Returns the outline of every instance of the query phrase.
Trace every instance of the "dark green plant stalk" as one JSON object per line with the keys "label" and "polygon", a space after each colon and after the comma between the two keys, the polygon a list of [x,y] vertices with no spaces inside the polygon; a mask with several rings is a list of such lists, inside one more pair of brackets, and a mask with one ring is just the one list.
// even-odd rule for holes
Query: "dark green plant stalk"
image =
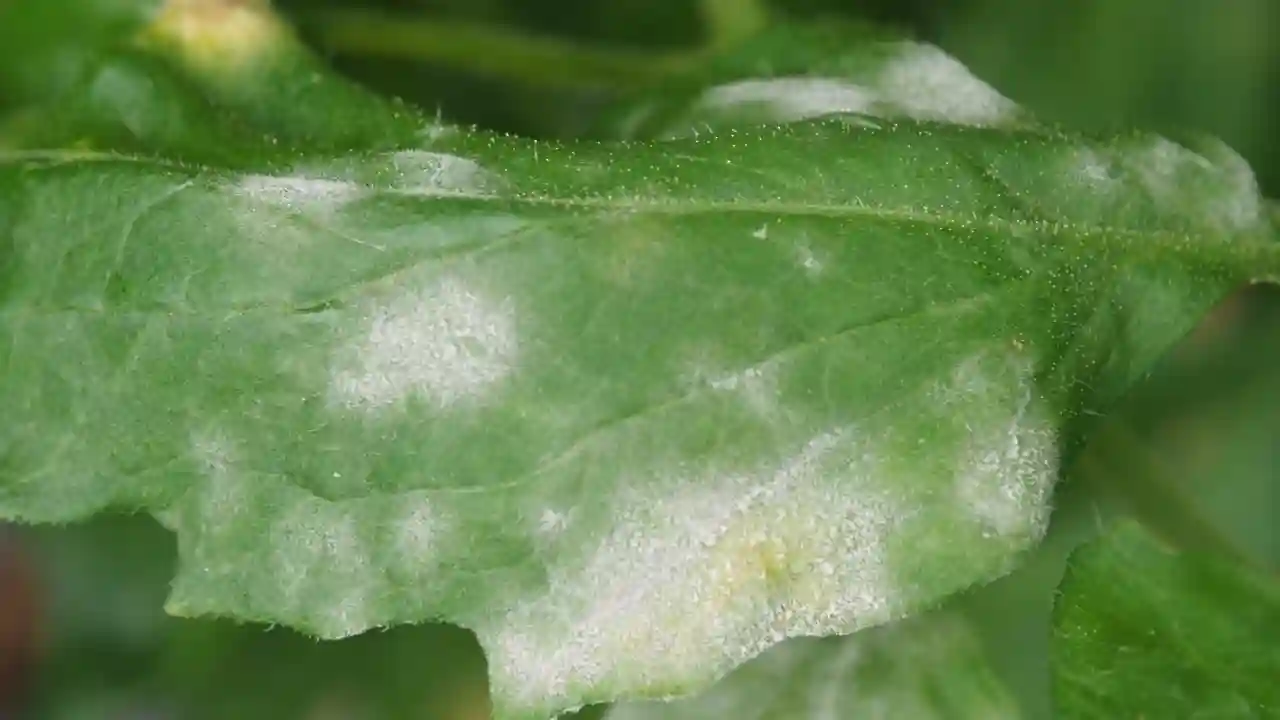
{"label": "dark green plant stalk", "polygon": [[465,22],[399,18],[356,10],[316,11],[301,22],[321,47],[333,52],[368,57],[403,59],[457,67],[473,72],[543,85],[573,87],[631,87],[649,85],[671,76],[687,73],[698,67],[705,54],[703,50],[656,53],[595,47]]}

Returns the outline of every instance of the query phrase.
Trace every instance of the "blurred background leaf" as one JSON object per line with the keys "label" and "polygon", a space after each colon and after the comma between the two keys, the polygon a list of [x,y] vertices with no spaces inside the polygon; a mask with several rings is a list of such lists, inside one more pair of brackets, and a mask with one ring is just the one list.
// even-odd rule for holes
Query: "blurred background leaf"
{"label": "blurred background leaf", "polygon": [[0,107],[49,98],[72,87],[90,71],[103,48],[117,43],[120,37],[139,27],[159,4],[159,0],[8,0],[0,3]]}
{"label": "blurred background leaf", "polygon": [[[485,50],[485,30],[500,39],[524,38],[572,51],[599,51],[633,65],[661,65],[712,46],[728,52],[753,29],[786,21],[822,26],[832,22],[873,22],[939,45],[1004,94],[1047,120],[1094,128],[1138,125],[1165,132],[1205,132],[1218,135],[1252,162],[1268,195],[1280,196],[1280,140],[1272,129],[1280,107],[1280,45],[1271,38],[1280,23],[1280,5],[1269,0],[1228,0],[1172,6],[1158,0],[1088,0],[1066,4],[1043,0],[766,0],[627,0],[605,3],[582,0],[531,4],[512,0],[276,0],[314,39],[323,38],[324,19],[336,11],[356,12],[359,17],[467,29],[472,33],[443,51],[423,43],[415,50],[387,46],[379,53],[377,37],[354,53],[329,43],[320,47],[341,69],[368,84],[459,121],[533,136],[572,137],[594,127],[594,118],[629,88],[570,88],[524,81],[530,70],[517,63],[496,74]],[[0,99],[11,105],[70,87],[98,51],[152,10],[160,0],[7,0],[0,4]],[[803,44],[795,50],[803,55],[813,51]]]}
{"label": "blurred background leaf", "polygon": [[939,42],[992,84],[1038,112],[1070,125],[1101,128],[1136,125],[1162,132],[1194,130],[1217,135],[1251,161],[1270,197],[1280,194],[1280,148],[1274,128],[1280,105],[1280,44],[1275,41],[1275,28],[1280,27],[1280,5],[1270,0],[1223,0],[1219,2],[1170,4],[1159,0],[1083,0],[1071,3],[1016,0],[965,0],[936,21]]}
{"label": "blurred background leaf", "polygon": [[77,525],[22,527],[21,534],[47,600],[42,635],[46,645],[37,681],[37,699],[31,717],[74,720],[102,717],[130,717],[129,713],[156,708],[166,701],[165,689],[154,686],[153,679],[159,667],[158,650],[177,623],[161,611],[176,557],[173,538],[148,517],[114,515]]}
{"label": "blurred background leaf", "polygon": [[1174,551],[1161,544],[1138,524],[1129,520],[1073,554],[1056,611],[1054,664],[1058,718],[1159,717],[1271,718],[1280,716],[1280,649],[1274,639],[1280,636],[1280,586],[1272,575],[1256,573],[1213,556]]}

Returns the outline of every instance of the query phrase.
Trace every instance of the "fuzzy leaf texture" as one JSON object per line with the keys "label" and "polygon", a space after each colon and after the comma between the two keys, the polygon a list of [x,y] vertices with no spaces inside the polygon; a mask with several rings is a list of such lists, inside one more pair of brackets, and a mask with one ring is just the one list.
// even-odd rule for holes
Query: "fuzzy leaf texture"
{"label": "fuzzy leaf texture", "polygon": [[[1278,256],[1249,167],[1221,144],[1191,149],[1157,137],[1083,138],[1029,125],[965,124],[972,111],[874,122],[858,113],[653,142],[548,144],[437,125],[409,110],[368,98],[317,68],[246,3],[181,26],[112,74],[47,125],[46,144],[0,154],[0,518],[65,523],[112,507],[150,510],[178,536],[179,564],[167,611],[284,624],[327,639],[432,618],[474,629],[486,651],[496,717],[539,720],[584,703],[692,693],[787,637],[844,634],[898,619],[1009,571],[1045,531],[1054,483],[1099,416],[1222,296],[1243,283],[1277,277]],[[120,101],[111,86],[154,95]]]}

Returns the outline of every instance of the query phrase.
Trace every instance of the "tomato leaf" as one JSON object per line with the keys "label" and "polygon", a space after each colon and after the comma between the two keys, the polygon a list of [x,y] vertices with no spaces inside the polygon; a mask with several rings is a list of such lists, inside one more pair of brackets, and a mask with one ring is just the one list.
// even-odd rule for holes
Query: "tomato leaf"
{"label": "tomato leaf", "polygon": [[[179,563],[168,612],[280,623],[329,639],[400,623],[444,619],[475,631],[487,653],[497,716],[537,719],[587,702],[691,693],[786,637],[848,633],[907,616],[963,589],[1008,573],[1045,532],[1054,482],[1101,415],[1217,300],[1239,284],[1276,277],[1280,257],[1247,166],[1220,144],[1193,149],[1156,137],[1084,138],[1036,127],[998,128],[916,119],[876,125],[837,119],[755,127],[658,143],[542,143],[439,125],[318,71],[276,24],[252,25],[255,4],[239,4],[194,30],[164,14],[141,48],[236,124],[213,145],[168,124],[113,145],[121,104],[89,107],[82,149],[33,148],[0,155],[0,518],[63,523],[111,508],[149,509],[178,535]],[[285,153],[258,139],[231,153],[234,137],[279,131]],[[257,80],[282,89],[271,104]]]}

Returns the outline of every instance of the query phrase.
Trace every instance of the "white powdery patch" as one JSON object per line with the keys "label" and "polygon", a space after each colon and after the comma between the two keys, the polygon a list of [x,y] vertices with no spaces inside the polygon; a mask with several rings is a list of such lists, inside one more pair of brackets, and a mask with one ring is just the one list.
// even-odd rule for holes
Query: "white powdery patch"
{"label": "white powdery patch", "polygon": [[1247,160],[1224,143],[1216,139],[1211,141],[1206,155],[1216,169],[1221,185],[1221,192],[1210,198],[1210,214],[1220,217],[1223,223],[1230,228],[1249,229],[1265,223],[1265,215],[1262,202],[1262,194],[1255,175]]}
{"label": "white powdery patch", "polygon": [[424,150],[406,150],[382,154],[371,158],[343,158],[294,168],[289,175],[246,175],[229,186],[230,194],[249,201],[250,207],[262,205],[325,217],[334,214],[346,205],[379,192],[431,197],[442,196],[493,197],[501,186],[500,177],[485,169],[473,160],[451,154]]}
{"label": "white powdery patch", "polygon": [[815,437],[796,455],[757,472],[686,478],[665,495],[657,488],[647,495],[633,488],[646,486],[642,478],[622,494],[609,532],[581,565],[552,568],[548,592],[513,607],[493,624],[476,628],[488,652],[494,697],[530,712],[553,712],[582,703],[586,690],[612,687],[667,695],[712,679],[786,637],[847,632],[891,618],[896,596],[885,565],[885,544],[896,510],[865,486],[877,466],[851,432],[833,432]]}
{"label": "white powdery patch", "polygon": [[1085,147],[1071,152],[1068,173],[1072,179],[1082,183],[1097,191],[1106,191],[1112,189],[1118,184],[1118,180],[1114,175],[1108,158],[1092,148]]}
{"label": "white powdery patch", "polygon": [[446,278],[435,284],[397,299],[371,313],[364,336],[343,352],[332,374],[331,394],[338,403],[351,408],[381,409],[415,394],[442,409],[476,396],[507,377],[515,367],[517,351],[516,319],[513,305],[508,301],[496,302],[483,297],[458,279]]}
{"label": "white powdery patch", "polygon": [[777,365],[772,361],[730,372],[724,372],[711,366],[704,360],[696,363],[689,374],[693,382],[703,384],[715,391],[736,395],[753,413],[762,418],[773,419],[778,417],[779,407],[778,398]]}
{"label": "white powdery patch", "polygon": [[441,533],[441,520],[434,506],[426,497],[418,496],[404,499],[400,516],[394,520],[397,556],[404,559],[406,564],[418,568],[425,567],[429,559],[435,556]]}
{"label": "white powdery patch", "polygon": [[303,620],[317,633],[327,639],[342,638],[365,630],[372,625],[371,600],[375,593],[378,577],[370,561],[368,550],[359,536],[354,520],[335,504],[319,499],[298,501],[273,523],[268,539],[272,574],[279,582],[280,600],[289,615]]}
{"label": "white powdery patch", "polygon": [[255,203],[261,203],[295,212],[326,213],[335,211],[344,205],[363,196],[367,190],[354,182],[298,176],[282,176],[248,175],[238,180],[231,188],[233,194]]}
{"label": "white powdery patch", "polygon": [[[798,76],[737,81],[710,89],[701,96],[696,109],[702,112],[757,107],[765,109],[771,121],[790,122],[831,115],[896,116],[979,126],[1001,125],[1016,119],[1019,109],[1017,105],[971,73],[963,64],[936,47],[920,43],[893,43],[896,54],[877,72],[864,77],[832,78]],[[875,123],[859,123],[875,127]]]}
{"label": "white powdery patch", "polygon": [[821,261],[809,246],[804,244],[798,244],[796,248],[797,264],[803,269],[805,273],[811,277],[815,277],[821,274],[825,268],[825,264]]}
{"label": "white powdery patch", "polygon": [[554,539],[563,533],[573,521],[574,509],[564,510],[559,510],[552,508],[545,508],[538,516],[536,532],[538,536],[549,539]]}
{"label": "white powdery patch", "polygon": [[206,475],[215,477],[225,475],[230,469],[234,461],[235,450],[233,441],[226,435],[220,431],[213,431],[196,435],[192,440],[192,455]]}
{"label": "white powdery patch", "polygon": [[1134,152],[1127,158],[1129,166],[1136,172],[1142,183],[1159,203],[1171,206],[1177,206],[1191,199],[1184,184],[1191,173],[1211,171],[1213,166],[1204,158],[1180,145],[1162,137],[1154,137],[1147,146]]}
{"label": "white powdery patch", "polygon": [[1128,161],[1154,199],[1163,206],[1210,226],[1230,230],[1241,230],[1253,227],[1261,222],[1262,210],[1256,178],[1245,160],[1220,142],[1211,146],[1213,160],[1162,137],[1154,137],[1147,146],[1129,156]]}
{"label": "white powdery patch", "polygon": [[927,44],[907,42],[900,44],[900,53],[884,67],[875,86],[880,100],[899,112],[916,119],[945,121],[974,125],[996,125],[1010,120],[1017,111],[1017,105],[975,76],[961,63],[938,48]]}
{"label": "white powdery patch", "polygon": [[390,554],[388,576],[416,588],[415,593],[431,595],[438,589],[443,551],[449,538],[459,527],[458,517],[448,510],[447,504],[441,504],[427,492],[415,492],[396,497],[387,525],[390,532]]}
{"label": "white powdery patch", "polygon": [[[298,223],[292,216],[304,216],[325,226],[338,227],[347,206],[371,194],[371,189],[355,181],[309,172],[295,171],[287,175],[247,175],[226,188],[231,201],[228,205],[233,221],[245,238],[255,240],[252,244],[236,246],[249,251],[239,261],[251,267],[266,266],[282,276],[296,271],[296,263],[290,262],[296,253],[309,251],[315,248],[319,236],[305,223]],[[376,250],[383,248],[363,241],[354,234],[339,232],[347,241]]]}
{"label": "white powdery patch", "polygon": [[713,389],[723,391],[736,391],[746,388],[758,386],[765,376],[765,370],[759,366],[754,366],[733,374],[712,378],[707,382]]}
{"label": "white powdery patch", "polygon": [[780,122],[796,121],[833,113],[868,113],[878,99],[870,89],[842,80],[826,78],[793,77],[739,81],[715,87],[705,92],[698,104],[707,109],[730,108],[745,105],[759,105],[767,108],[773,120]]}
{"label": "white powdery patch", "polygon": [[472,160],[451,154],[418,150],[392,152],[386,159],[395,174],[390,188],[404,194],[432,196],[462,195],[467,196],[493,196],[498,183],[497,177]]}
{"label": "white powdery patch", "polygon": [[[234,533],[240,531],[229,520],[240,515],[254,503],[250,491],[234,469],[237,452],[234,442],[220,429],[197,434],[191,441],[191,453],[204,477],[204,487],[200,493],[200,516],[205,519],[198,531],[208,540],[221,534]],[[170,514],[171,521],[179,521],[180,515]]]}
{"label": "white powdery patch", "polygon": [[966,420],[969,438],[962,446],[956,478],[956,491],[960,500],[989,533],[1002,537],[1039,537],[1048,525],[1050,494],[1057,477],[1059,465],[1057,437],[1049,410],[1037,396],[1031,379],[1032,365],[1024,358],[1012,356],[1002,361],[979,356],[962,363],[953,374],[952,385],[947,391],[956,412],[965,413],[972,407],[972,421]]}

